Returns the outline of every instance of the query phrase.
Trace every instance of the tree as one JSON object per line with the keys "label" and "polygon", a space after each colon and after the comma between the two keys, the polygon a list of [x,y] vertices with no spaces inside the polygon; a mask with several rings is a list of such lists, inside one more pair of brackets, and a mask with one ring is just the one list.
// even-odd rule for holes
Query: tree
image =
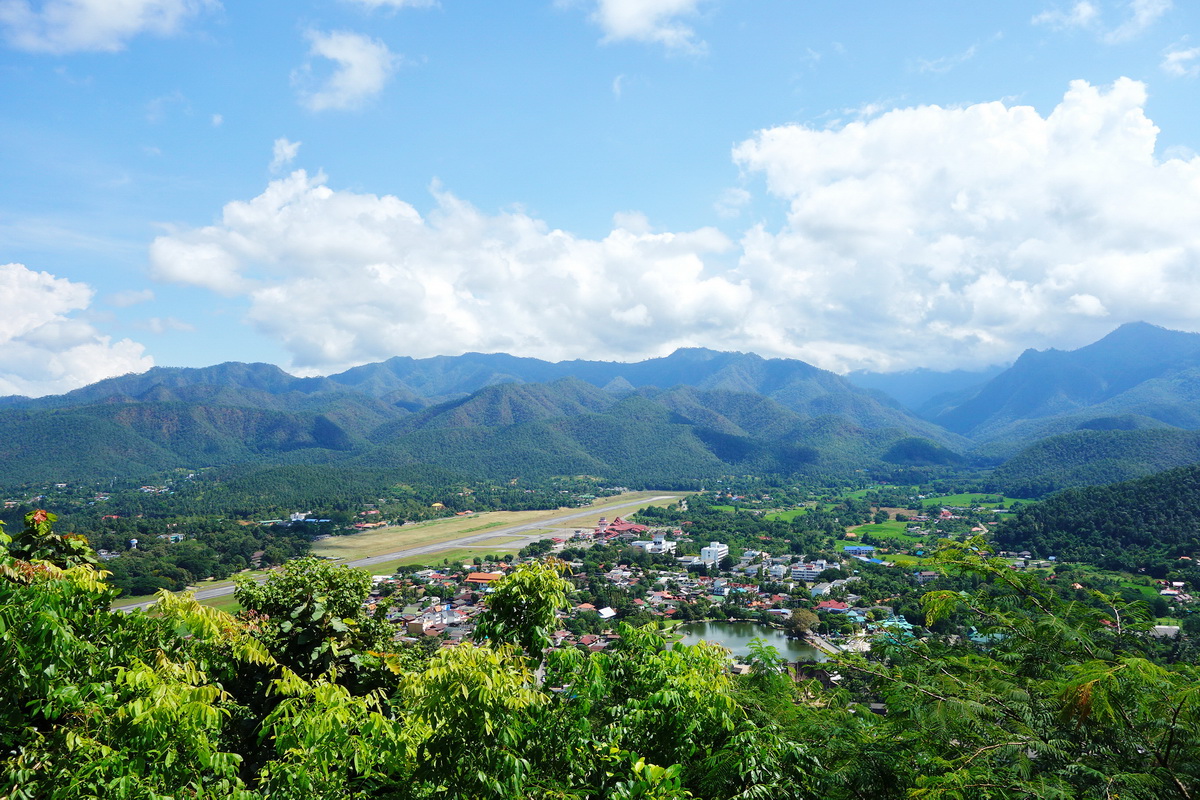
{"label": "tree", "polygon": [[486,607],[475,629],[475,640],[495,645],[510,644],[519,646],[535,660],[540,662],[543,653],[552,643],[550,636],[557,627],[557,612],[567,606],[567,597],[574,587],[561,576],[567,567],[562,561],[552,560],[522,564],[506,576],[493,584],[493,591],[487,598]]}
{"label": "tree", "polygon": [[391,641],[391,631],[387,623],[368,616],[362,606],[371,587],[371,576],[364,570],[334,565],[317,558],[307,557],[287,562],[281,571],[270,575],[261,585],[248,575],[235,577],[235,597],[254,622],[258,637],[276,656],[279,661],[303,676],[312,678],[335,666],[348,667],[355,653],[388,649]]}

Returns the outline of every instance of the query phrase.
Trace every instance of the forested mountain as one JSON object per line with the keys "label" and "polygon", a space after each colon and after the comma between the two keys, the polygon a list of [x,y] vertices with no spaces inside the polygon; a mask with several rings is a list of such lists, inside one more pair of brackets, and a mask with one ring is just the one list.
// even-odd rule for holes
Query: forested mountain
{"label": "forested mountain", "polygon": [[1161,428],[1136,430],[1082,430],[1047,438],[1029,446],[997,468],[990,478],[990,487],[1011,497],[1038,497],[1060,489],[1119,482],[1146,476],[1172,468],[1200,462],[1200,431]]}
{"label": "forested mountain", "polygon": [[862,388],[879,391],[898,401],[906,408],[920,412],[929,407],[938,407],[947,397],[978,391],[984,384],[1004,371],[1005,367],[994,366],[981,370],[962,370],[940,371],[927,368],[912,369],[899,372],[883,373],[859,370],[848,373],[845,377],[851,383]]}
{"label": "forested mountain", "polygon": [[1108,569],[1132,571],[1145,570],[1160,577],[1183,556],[1195,553],[1200,547],[1200,465],[1190,465],[1136,480],[1108,485],[1064,490],[1020,511],[993,532],[998,545],[1012,549],[1027,549],[1040,557],[1054,555],[1061,559],[1095,564]]}
{"label": "forested mountain", "polygon": [[[297,378],[269,364],[228,363],[200,369],[162,368],[106,380],[57,397],[0,399],[0,433],[6,436],[8,457],[0,461],[0,483],[9,484],[105,475],[147,480],[164,470],[247,464],[341,464],[347,467],[426,464],[495,479],[525,475],[590,474],[643,485],[662,480],[674,486],[732,472],[835,474],[880,466],[890,476],[896,467],[977,468],[1000,465],[993,485],[1024,495],[1127,478],[1194,461],[1192,436],[1157,432],[1200,430],[1200,336],[1138,323],[1125,325],[1092,345],[1073,351],[1027,351],[1014,365],[980,386],[966,386],[987,373],[917,371],[892,376],[856,375],[869,389],[800,361],[691,348],[638,363],[575,361],[555,363],[500,354],[391,359],[327,377]],[[878,390],[889,387],[934,415],[924,420]],[[1092,436],[1105,430],[1128,435]]]}
{"label": "forested mountain", "polygon": [[928,439],[931,446],[962,450],[966,441],[804,362],[694,349],[641,363],[569,362],[558,364],[502,355],[468,354],[457,358],[395,359],[326,378],[296,378],[271,365],[230,363],[203,369],[156,368],[143,374],[110,379],[60,397],[8,399],[0,421],[11,454],[0,462],[0,484],[58,481],[100,476],[147,480],[166,470],[245,464],[255,469],[274,464],[335,464],[351,470],[431,464],[461,475],[502,479],[587,474],[636,485],[683,485],[732,472],[841,474],[875,463],[900,439]]}
{"label": "forested mountain", "polygon": [[1200,427],[1200,334],[1173,331],[1143,323],[1129,323],[1093,344],[1072,351],[1028,350],[1012,366],[972,394],[936,414],[933,420],[953,431],[982,442],[1002,440],[1028,440],[1081,427],[1091,419],[1133,414],[1178,427]]}

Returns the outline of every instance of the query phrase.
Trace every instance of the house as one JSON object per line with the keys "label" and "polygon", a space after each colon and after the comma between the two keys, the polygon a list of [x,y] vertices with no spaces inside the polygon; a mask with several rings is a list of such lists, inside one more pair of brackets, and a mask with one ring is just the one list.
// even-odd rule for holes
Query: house
{"label": "house", "polygon": [[816,611],[828,611],[838,613],[843,613],[849,610],[848,604],[835,600],[826,600],[821,602],[816,605]]}
{"label": "house", "polygon": [[470,572],[465,581],[465,583],[477,585],[487,585],[503,577],[503,573],[495,572],[496,573]]}
{"label": "house", "polygon": [[874,546],[862,545],[847,545],[843,547],[843,551],[848,555],[853,556],[862,556],[869,557],[873,555],[875,551]]}

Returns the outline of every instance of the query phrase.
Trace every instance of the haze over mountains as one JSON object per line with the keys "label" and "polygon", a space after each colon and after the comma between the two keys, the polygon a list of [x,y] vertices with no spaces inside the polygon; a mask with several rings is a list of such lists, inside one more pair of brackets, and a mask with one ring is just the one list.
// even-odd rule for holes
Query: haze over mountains
{"label": "haze over mountains", "polygon": [[[60,396],[0,398],[0,481],[7,483],[117,475],[139,478],[169,469],[235,464],[306,463],[396,467],[429,464],[463,474],[502,478],[589,474],[627,482],[668,483],[747,471],[824,474],[891,465],[995,464],[1014,457],[997,475],[1033,486],[1075,485],[1097,475],[1122,479],[1198,459],[1200,419],[1200,337],[1135,322],[1078,351],[1028,351],[999,374],[935,373],[839,376],[799,361],[701,349],[682,349],[666,357],[635,363],[575,361],[554,363],[502,354],[479,354],[421,359],[398,357],[326,377],[297,378],[272,365],[233,362],[200,369],[165,368],[109,379]],[[908,408],[884,392],[891,386],[914,407]]]}

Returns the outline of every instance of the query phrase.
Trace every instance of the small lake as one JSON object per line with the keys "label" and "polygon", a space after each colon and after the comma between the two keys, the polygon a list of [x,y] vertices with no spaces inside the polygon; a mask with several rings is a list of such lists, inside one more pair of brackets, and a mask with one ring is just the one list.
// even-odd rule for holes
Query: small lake
{"label": "small lake", "polygon": [[705,621],[688,623],[680,626],[677,631],[683,635],[682,644],[693,645],[700,641],[708,641],[726,647],[736,656],[745,656],[749,654],[749,642],[755,638],[765,639],[769,645],[775,646],[786,661],[826,661],[828,656],[802,640],[790,639],[780,630],[754,622]]}

